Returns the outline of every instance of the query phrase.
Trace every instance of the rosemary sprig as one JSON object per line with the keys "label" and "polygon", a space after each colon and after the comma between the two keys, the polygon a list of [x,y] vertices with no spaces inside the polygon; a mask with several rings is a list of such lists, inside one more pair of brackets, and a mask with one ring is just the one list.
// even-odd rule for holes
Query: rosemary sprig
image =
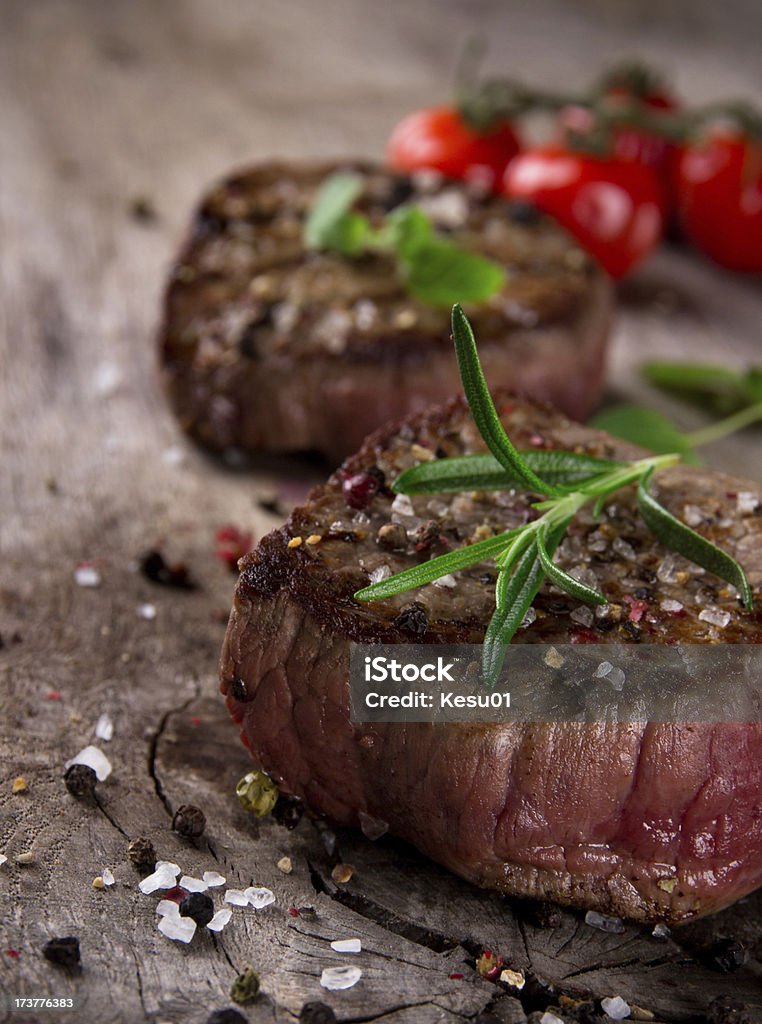
{"label": "rosemary sprig", "polygon": [[628,462],[612,462],[570,452],[518,452],[505,433],[485,381],[470,324],[457,304],[452,313],[453,337],[466,400],[490,454],[440,459],[414,466],[399,476],[392,487],[400,493],[417,494],[473,490],[506,490],[521,487],[544,498],[532,506],[540,515],[529,523],[415,566],[355,593],[357,601],[382,600],[492,558],[497,565],[496,608],[485,634],[482,668],[484,682],[491,687],[498,678],[506,650],[546,578],[576,599],[595,604],[606,604],[605,594],[578,581],[553,562],[553,555],[578,511],[590,503],[597,516],[607,498],[624,487],[638,485],[638,508],[646,526],[665,545],[736,587],[746,608],[752,608],[752,592],[742,566],[731,557],[667,511],[651,493],[650,486],[655,470],[678,463],[682,455],[670,452]]}

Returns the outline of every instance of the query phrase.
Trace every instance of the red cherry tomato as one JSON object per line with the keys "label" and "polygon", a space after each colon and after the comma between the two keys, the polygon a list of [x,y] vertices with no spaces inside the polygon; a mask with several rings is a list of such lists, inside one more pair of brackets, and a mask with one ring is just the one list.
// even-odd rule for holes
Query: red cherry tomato
{"label": "red cherry tomato", "polygon": [[548,146],[526,151],[515,158],[507,168],[504,179],[504,190],[508,196],[530,200],[540,209],[556,218],[605,269],[614,278],[622,277],[651,252],[661,238],[663,225],[663,199],[661,187],[653,171],[643,165],[576,152],[557,146]]}
{"label": "red cherry tomato", "polygon": [[388,161],[393,168],[406,172],[428,169],[436,170],[451,178],[477,181],[491,188],[498,188],[504,171],[509,161],[519,152],[519,143],[511,126],[506,122],[484,133],[478,132],[468,125],[459,112],[451,106],[442,106],[412,113],[402,120],[393,131],[388,147]]}
{"label": "red cherry tomato", "polygon": [[[675,151],[675,144],[667,138],[645,128],[624,125],[613,129],[611,149],[612,155],[621,160],[645,164],[659,174],[664,174],[666,184],[671,156]],[[677,109],[677,103],[665,93],[656,93],[645,96],[634,96],[621,87],[608,90],[603,101],[604,109],[612,113],[625,112],[635,104],[650,113],[669,112]],[[568,139],[571,132],[583,138],[595,129],[595,114],[591,108],[580,106],[570,106],[562,109],[559,114],[560,136],[562,143]]]}
{"label": "red cherry tomato", "polygon": [[739,131],[727,128],[717,128],[703,141],[685,147],[677,160],[675,187],[679,217],[684,233],[694,245],[719,264],[732,270],[762,272],[762,139],[751,140]]}

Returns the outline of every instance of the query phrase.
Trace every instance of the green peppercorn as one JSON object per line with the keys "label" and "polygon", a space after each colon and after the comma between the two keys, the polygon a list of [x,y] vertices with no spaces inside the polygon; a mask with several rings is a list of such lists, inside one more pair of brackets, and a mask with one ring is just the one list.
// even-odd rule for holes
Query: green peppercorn
{"label": "green peppercorn", "polygon": [[260,817],[264,817],[272,811],[278,798],[279,792],[277,787],[267,775],[261,771],[248,772],[236,785],[236,792],[243,809]]}
{"label": "green peppercorn", "polygon": [[259,977],[250,965],[234,981],[230,991],[230,996],[232,1000],[240,1005],[247,1005],[255,1001],[259,993],[260,987]]}

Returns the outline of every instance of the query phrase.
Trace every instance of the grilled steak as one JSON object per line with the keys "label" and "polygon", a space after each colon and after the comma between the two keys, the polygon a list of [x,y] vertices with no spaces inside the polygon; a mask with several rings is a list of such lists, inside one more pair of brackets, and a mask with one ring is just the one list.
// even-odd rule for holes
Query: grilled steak
{"label": "grilled steak", "polygon": [[[277,530],[244,559],[221,661],[221,689],[256,763],[315,810],[349,826],[369,815],[456,873],[482,886],[639,919],[677,921],[724,906],[762,884],[762,726],[755,724],[351,724],[348,709],[349,642],[479,643],[494,605],[494,574],[488,564],[457,573],[457,587],[431,585],[380,603],[357,604],[351,595],[380,567],[396,572],[440,552],[527,521],[532,497],[521,492],[402,497],[368,488],[368,506],[355,512],[345,504],[347,474],[367,473],[387,481],[421,459],[484,450],[464,403],[454,401],[379,432]],[[611,499],[599,523],[583,510],[557,552],[557,562],[603,590],[611,602],[596,612],[545,586],[535,602],[536,620],[518,633],[516,643],[762,642],[762,614],[742,610],[733,589],[665,548],[644,528],[630,488]],[[762,518],[755,485],[691,466],[660,471],[654,485],[661,502],[742,561],[760,606],[762,586]],[[604,457],[633,457],[635,450],[538,405],[501,396],[498,403],[505,426],[518,446],[575,449]]]}
{"label": "grilled steak", "polygon": [[[447,398],[459,387],[449,339],[449,310],[433,308],[408,297],[391,256],[379,253],[351,261],[337,254],[306,252],[302,243],[303,221],[319,185],[337,165],[264,164],[226,180],[205,197],[168,285],[160,344],[164,384],[181,424],[199,443],[216,450],[238,447],[252,451],[320,450],[336,460],[357,449],[367,434],[389,420]],[[599,398],[611,304],[610,284],[589,259],[554,223],[530,209],[425,175],[410,179],[370,165],[350,165],[366,182],[357,207],[376,221],[402,202],[416,202],[430,215],[438,230],[507,267],[508,281],[502,292],[469,312],[480,340],[480,353],[490,380],[555,404],[570,415],[584,419]]]}

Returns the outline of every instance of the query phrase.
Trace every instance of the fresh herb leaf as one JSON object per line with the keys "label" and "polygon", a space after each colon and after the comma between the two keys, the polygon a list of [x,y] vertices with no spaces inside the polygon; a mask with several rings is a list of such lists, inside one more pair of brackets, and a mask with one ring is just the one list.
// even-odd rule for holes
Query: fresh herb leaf
{"label": "fresh herb leaf", "polygon": [[337,249],[341,252],[346,252],[343,246],[348,238],[354,247],[359,231],[358,215],[350,219],[352,227],[348,229],[345,220],[353,204],[362,192],[363,184],[362,179],[359,175],[351,173],[338,173],[330,176],[322,184],[307,217],[304,230],[305,244],[310,249]]}
{"label": "fresh herb leaf", "polygon": [[386,252],[396,257],[407,292],[427,304],[451,306],[455,301],[474,303],[484,301],[503,287],[507,275],[501,265],[437,235],[430,219],[418,206],[404,205],[393,211],[380,226],[374,226],[367,217],[351,209],[362,191],[363,183],[358,174],[340,173],[330,176],[322,185],[305,223],[304,240],[307,248],[334,251],[348,257],[355,257],[365,252]]}
{"label": "fresh herb leaf", "polygon": [[744,383],[750,398],[755,403],[762,403],[762,367],[758,366],[749,369],[744,376]]}
{"label": "fresh herb leaf", "polygon": [[657,454],[680,453],[686,462],[698,462],[688,436],[677,428],[669,419],[653,409],[631,404],[623,404],[601,412],[591,421],[591,425],[612,434],[616,437],[646,449]]}
{"label": "fresh herb leaf", "polygon": [[508,437],[503,428],[487,385],[479,359],[471,326],[460,305],[455,304],[452,311],[452,332],[460,374],[467,402],[482,437],[495,458],[519,480],[528,489],[544,495],[557,495],[561,493],[558,488],[542,480],[524,461]]}
{"label": "fresh herb leaf", "polygon": [[547,547],[548,530],[547,525],[543,525],[538,532],[537,543],[538,553],[544,572],[553,584],[571,596],[585,602],[601,605],[608,603],[606,597],[599,591],[584,584],[567,573],[553,562]]}
{"label": "fresh herb leaf", "polygon": [[[486,686],[491,689],[497,680],[505,657],[505,647],[510,643],[525,617],[545,579],[545,573],[539,553],[537,537],[533,536],[529,545],[519,559],[512,573],[508,572],[508,566],[500,572],[496,587],[496,609],[485,634],[482,658],[482,675]],[[546,541],[546,552],[554,553],[571,520],[567,519],[552,530]]]}
{"label": "fresh herb leaf", "polygon": [[[431,460],[417,465],[403,472],[392,484],[394,492],[412,495],[455,492],[473,490],[507,490],[521,485],[523,481],[513,472],[507,469],[490,453]],[[549,484],[567,487],[588,482],[601,474],[624,464],[576,453],[553,451],[521,451],[520,456],[527,466]]]}
{"label": "fresh herb leaf", "polygon": [[753,601],[751,589],[745,573],[739,563],[724,551],[703,537],[669,512],[652,496],[649,489],[653,470],[649,470],[640,480],[638,486],[638,505],[641,516],[648,527],[668,548],[684,556],[735,587],[741,595],[746,608],[751,610]]}
{"label": "fresh herb leaf", "polygon": [[496,263],[450,242],[438,240],[418,243],[404,255],[400,253],[407,290],[415,297],[431,305],[440,306],[451,306],[454,300],[469,303],[477,303],[485,300],[502,288],[506,278],[504,269]]}
{"label": "fresh herb leaf", "polygon": [[442,555],[416,566],[410,568],[360,590],[353,596],[358,600],[381,600],[405,591],[431,583],[444,576],[487,560],[494,557],[505,548],[507,543],[520,532],[520,527]]}
{"label": "fresh herb leaf", "polygon": [[709,401],[717,411],[727,413],[748,403],[749,397],[744,374],[720,365],[685,362],[673,362],[657,360],[644,363],[641,367],[641,371],[647,380],[656,386],[677,396],[699,402],[704,408]]}

